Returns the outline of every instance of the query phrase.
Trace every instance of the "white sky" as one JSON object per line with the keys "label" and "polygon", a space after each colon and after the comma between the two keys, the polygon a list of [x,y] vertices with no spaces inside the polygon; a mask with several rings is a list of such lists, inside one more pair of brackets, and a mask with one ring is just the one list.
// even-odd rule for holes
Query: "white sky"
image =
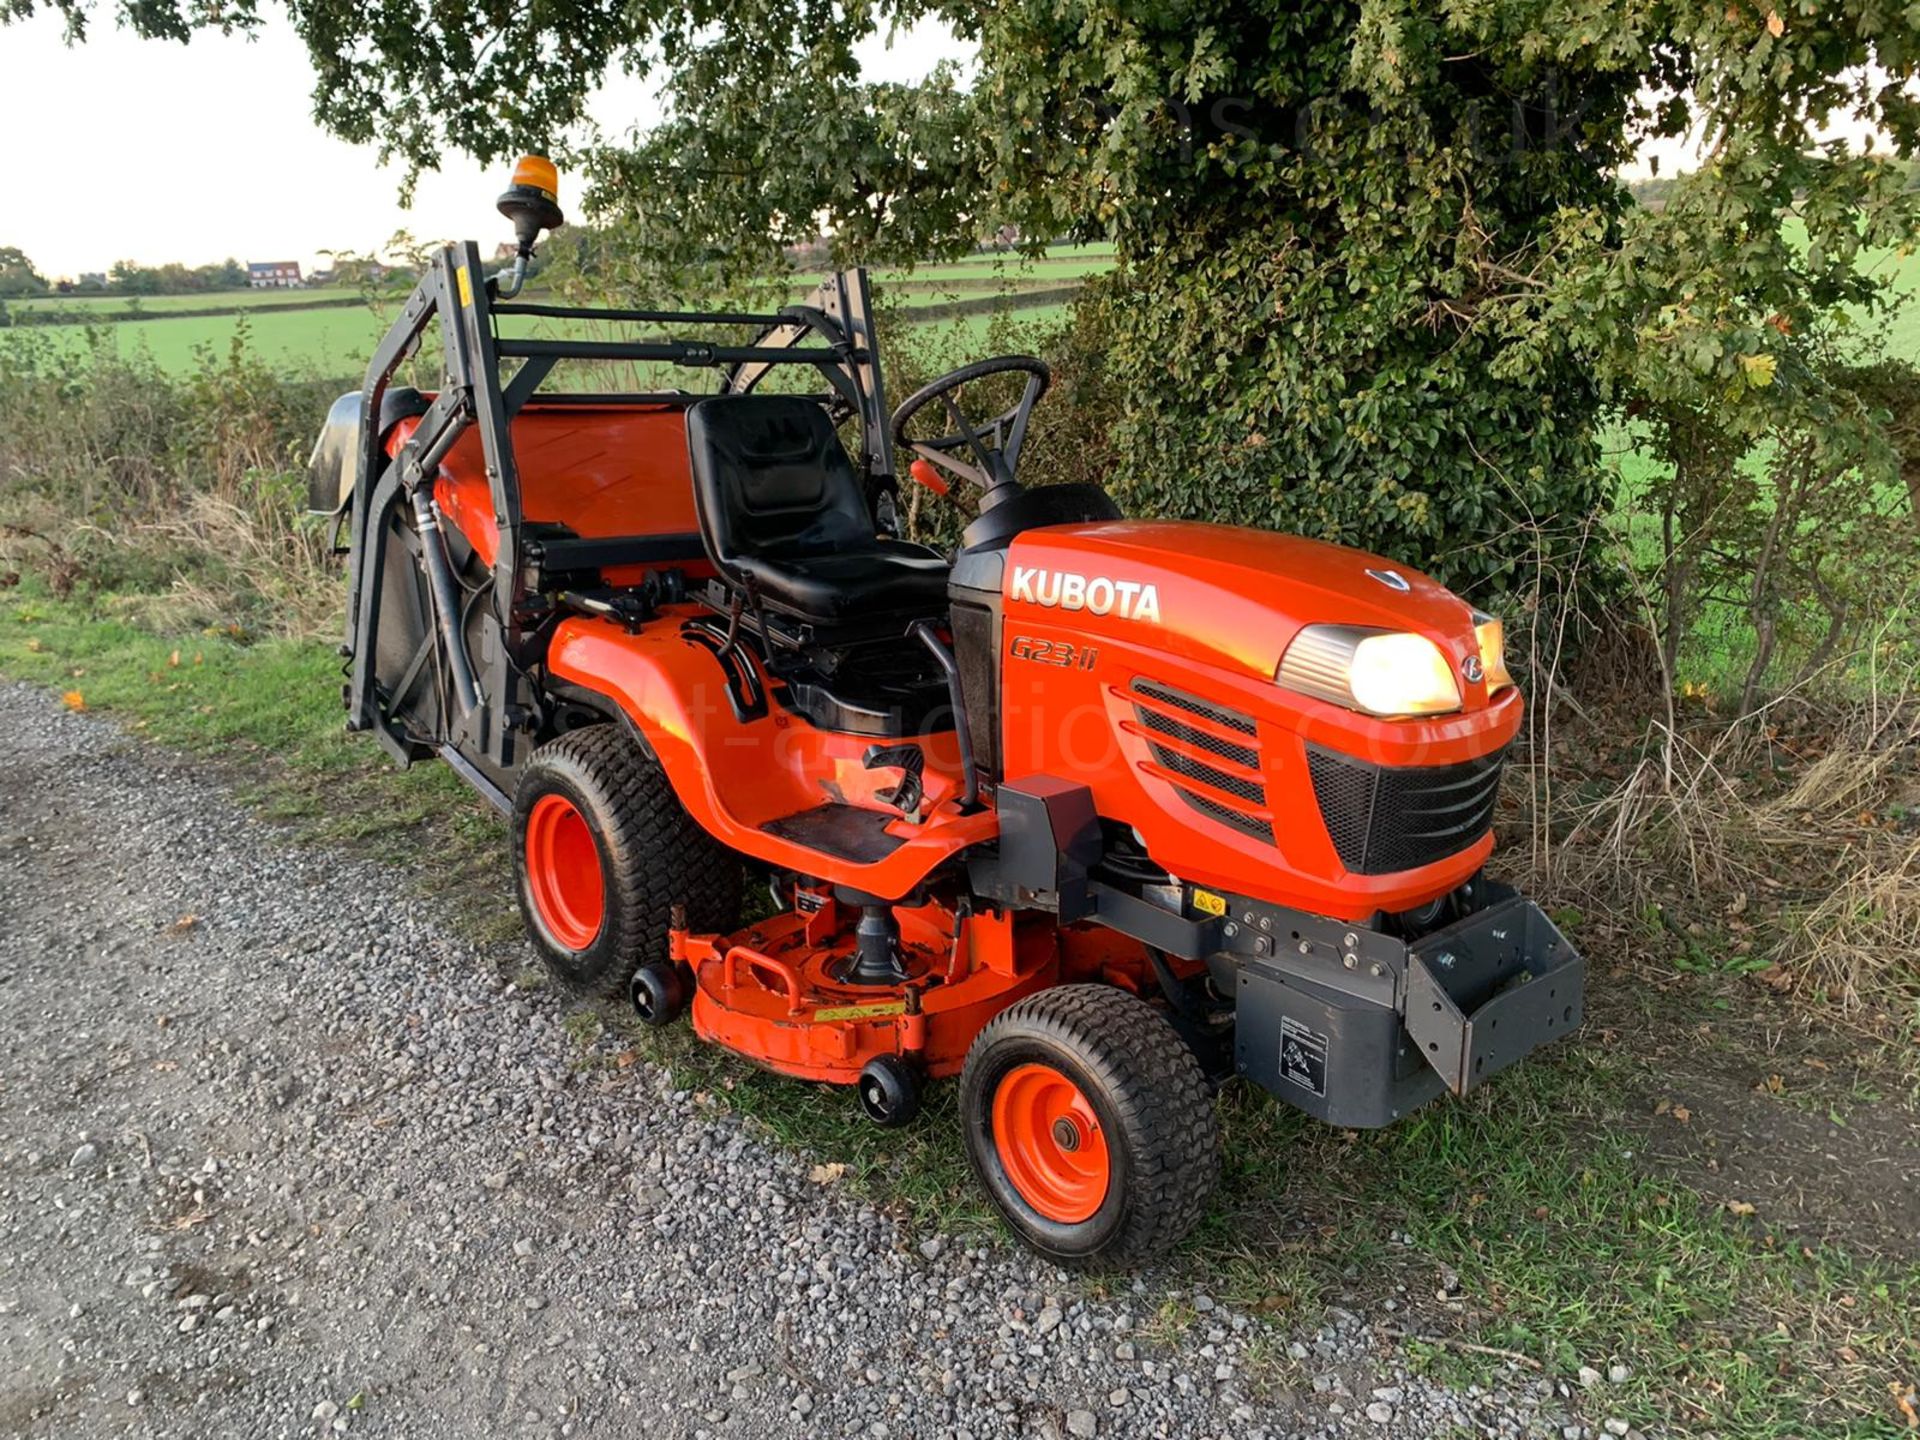
{"label": "white sky", "polygon": [[[118,258],[147,263],[294,260],[311,269],[324,249],[374,251],[401,227],[423,240],[511,238],[493,205],[511,165],[485,170],[461,155],[445,156],[442,171],[422,176],[410,211],[398,205],[399,172],[378,167],[374,147],[354,147],[324,134],[311,117],[312,72],[303,45],[275,11],[256,41],[203,34],[187,45],[142,40],[115,29],[103,5],[84,45],[68,48],[57,16],[0,27],[0,135],[7,136],[9,198],[0,205],[0,245],[19,245],[48,278],[105,270]],[[915,80],[957,51],[954,40],[936,27],[925,26],[863,47],[862,62],[873,79]],[[606,133],[618,135],[659,116],[647,88],[623,76],[596,94],[590,115]],[[27,193],[22,181],[37,173],[52,181]],[[562,208],[579,193],[562,174]]]}

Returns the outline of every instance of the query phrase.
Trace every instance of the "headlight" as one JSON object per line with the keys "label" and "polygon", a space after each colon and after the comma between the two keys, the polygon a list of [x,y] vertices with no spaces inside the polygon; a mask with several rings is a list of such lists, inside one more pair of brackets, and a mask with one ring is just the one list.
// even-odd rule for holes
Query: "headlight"
{"label": "headlight", "polygon": [[1485,684],[1489,695],[1515,684],[1506,663],[1503,620],[1475,609],[1472,613]]}
{"label": "headlight", "polygon": [[1462,703],[1452,664],[1434,643],[1420,635],[1325,624],[1304,628],[1285,651],[1275,679],[1290,689],[1382,717],[1441,714],[1458,710]]}

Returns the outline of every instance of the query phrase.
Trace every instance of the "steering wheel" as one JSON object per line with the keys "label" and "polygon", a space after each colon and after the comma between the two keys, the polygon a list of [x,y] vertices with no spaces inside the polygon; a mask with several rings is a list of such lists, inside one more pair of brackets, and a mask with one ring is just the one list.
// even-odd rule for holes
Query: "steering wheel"
{"label": "steering wheel", "polygon": [[[892,420],[893,441],[921,460],[979,488],[985,494],[1016,484],[1016,469],[1031,413],[1052,382],[1049,368],[1040,360],[1030,356],[1013,355],[982,360],[942,375],[911,395],[895,410]],[[959,407],[957,393],[971,381],[1005,373],[1028,376],[1020,400],[1007,410],[978,425],[970,424]],[[933,402],[941,401],[953,427],[951,432],[933,439],[912,439],[905,433],[914,416]],[[972,459],[963,458],[962,451],[970,452]],[[929,486],[943,493],[942,486]]]}

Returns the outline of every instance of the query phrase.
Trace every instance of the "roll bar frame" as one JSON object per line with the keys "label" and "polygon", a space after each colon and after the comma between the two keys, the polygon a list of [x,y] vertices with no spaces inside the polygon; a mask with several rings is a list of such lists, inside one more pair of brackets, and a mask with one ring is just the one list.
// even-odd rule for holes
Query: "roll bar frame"
{"label": "roll bar frame", "polygon": [[[750,392],[778,366],[813,365],[830,385],[829,408],[840,418],[857,417],[870,505],[897,483],[867,275],[858,268],[829,275],[809,302],[767,313],[575,307],[499,299],[495,280],[484,275],[477,243],[466,240],[439,250],[373,353],[362,386],[351,517],[346,639],[348,729],[371,730],[403,765],[420,756],[419,745],[384,712],[376,685],[375,664],[386,555],[394,509],[406,503],[415,517],[434,636],[444,655],[452,691],[435,748],[471,773],[474,761],[499,774],[519,764],[521,741],[537,714],[526,680],[549,610],[529,588],[537,580],[525,528],[511,424],[562,360],[627,361],[720,369],[719,394]],[[492,576],[490,618],[498,633],[479,667],[471,654],[432,488],[442,463],[457,444],[477,427],[499,536]],[[417,354],[437,321],[442,345],[440,390],[398,452],[388,459],[379,420],[382,399],[401,366]],[[534,317],[618,325],[759,327],[759,337],[745,345],[679,338],[620,340],[517,338],[500,334],[501,317]],[[684,396],[554,395],[553,402],[637,403]],[[481,791],[504,809],[506,794],[490,781]]]}

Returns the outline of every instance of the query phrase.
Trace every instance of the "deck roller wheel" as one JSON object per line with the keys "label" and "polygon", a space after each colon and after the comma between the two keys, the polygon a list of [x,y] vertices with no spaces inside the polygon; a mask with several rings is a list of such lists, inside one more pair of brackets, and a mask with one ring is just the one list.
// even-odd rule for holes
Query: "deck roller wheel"
{"label": "deck roller wheel", "polygon": [[639,966],[630,983],[630,998],[637,1015],[644,1023],[657,1028],[671,1024],[683,1014],[691,997],[693,980],[685,968],[670,961],[655,961]]}
{"label": "deck roller wheel", "polygon": [[868,1062],[859,1075],[856,1086],[863,1112],[877,1124],[887,1128],[903,1128],[916,1117],[920,1109],[922,1084],[919,1073],[906,1061],[894,1055],[881,1055]]}

